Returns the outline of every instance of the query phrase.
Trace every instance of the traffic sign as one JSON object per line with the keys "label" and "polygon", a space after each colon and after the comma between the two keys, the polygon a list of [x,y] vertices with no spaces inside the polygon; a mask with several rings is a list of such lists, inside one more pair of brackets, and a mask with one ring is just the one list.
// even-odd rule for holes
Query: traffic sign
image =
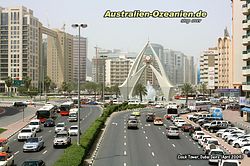
{"label": "traffic sign", "polygon": [[23,84],[23,80],[13,80],[13,86],[15,87],[19,87]]}

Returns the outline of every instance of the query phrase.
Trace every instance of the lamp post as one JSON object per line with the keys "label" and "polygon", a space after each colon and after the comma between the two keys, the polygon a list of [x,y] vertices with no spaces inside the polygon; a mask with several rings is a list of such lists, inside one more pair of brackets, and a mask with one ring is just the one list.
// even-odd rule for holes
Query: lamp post
{"label": "lamp post", "polygon": [[80,144],[80,132],[81,134],[80,129],[80,28],[86,28],[87,26],[87,24],[72,24],[73,29],[74,28],[78,28],[79,34],[79,47],[78,62],[78,129],[77,142],[78,147]]}

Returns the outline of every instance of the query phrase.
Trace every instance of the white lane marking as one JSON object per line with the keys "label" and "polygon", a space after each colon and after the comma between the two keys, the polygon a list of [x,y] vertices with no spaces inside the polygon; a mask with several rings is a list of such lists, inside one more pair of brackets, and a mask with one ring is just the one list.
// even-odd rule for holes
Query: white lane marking
{"label": "white lane marking", "polygon": [[124,139],[126,139],[126,135],[125,134]]}
{"label": "white lane marking", "polygon": [[148,139],[147,135],[145,138]]}
{"label": "white lane marking", "polygon": [[163,135],[166,135],[164,134],[166,133],[162,132]]}
{"label": "white lane marking", "polygon": [[154,152],[150,153],[153,155],[151,156],[155,156]]}
{"label": "white lane marking", "polygon": [[126,151],[124,151],[124,155],[127,155]]}
{"label": "white lane marking", "polygon": [[195,142],[192,143],[195,144]]}
{"label": "white lane marking", "polygon": [[19,153],[20,152],[18,151],[13,154],[15,155]]}
{"label": "white lane marking", "polygon": [[160,130],[161,130],[160,126],[159,129]]}
{"label": "white lane marking", "polygon": [[47,153],[47,152],[47,150],[42,153],[43,154]]}
{"label": "white lane marking", "polygon": [[148,146],[151,147],[151,145],[152,144],[148,143]]}
{"label": "white lane marking", "polygon": [[199,145],[198,148],[201,148]]}
{"label": "white lane marking", "polygon": [[124,133],[126,133],[126,130],[124,130]]}
{"label": "white lane marking", "polygon": [[175,144],[172,144],[173,147],[175,147]]}
{"label": "white lane marking", "polygon": [[188,138],[188,136],[186,136],[184,137]]}
{"label": "white lane marking", "polygon": [[143,129],[143,125],[141,128]]}
{"label": "white lane marking", "polygon": [[126,128],[126,126],[123,127]]}
{"label": "white lane marking", "polygon": [[126,163],[122,164],[125,166],[126,166]]}
{"label": "white lane marking", "polygon": [[145,131],[142,132],[145,134]]}
{"label": "white lane marking", "polygon": [[190,138],[189,141],[192,141]]}
{"label": "white lane marking", "polygon": [[168,125],[164,124],[165,127]]}
{"label": "white lane marking", "polygon": [[112,125],[116,125],[117,127],[117,123],[113,122]]}
{"label": "white lane marking", "polygon": [[124,142],[124,146],[126,146],[126,142]]}
{"label": "white lane marking", "polygon": [[17,139],[14,139],[15,142]]}
{"label": "white lane marking", "polygon": [[83,118],[82,121],[86,119],[84,118]]}
{"label": "white lane marking", "polygon": [[52,132],[52,130],[47,131],[50,132]]}
{"label": "white lane marking", "polygon": [[158,164],[155,166],[159,166],[159,164]]}
{"label": "white lane marking", "polygon": [[86,119],[88,116],[85,116]]}

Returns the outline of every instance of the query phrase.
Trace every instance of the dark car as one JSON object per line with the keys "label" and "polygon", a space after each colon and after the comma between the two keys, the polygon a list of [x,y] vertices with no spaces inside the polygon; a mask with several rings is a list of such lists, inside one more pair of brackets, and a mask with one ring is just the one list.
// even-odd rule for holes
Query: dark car
{"label": "dark car", "polygon": [[88,102],[89,105],[97,105],[97,102],[93,101]]}
{"label": "dark car", "polygon": [[189,131],[193,126],[190,124],[185,124],[181,126],[181,130],[185,132],[189,132]]}
{"label": "dark car", "polygon": [[46,166],[44,161],[42,160],[27,160],[29,161],[24,161],[22,165],[23,166]]}
{"label": "dark car", "polygon": [[153,113],[148,113],[146,116],[146,122],[153,122],[155,117],[155,114]]}
{"label": "dark car", "polygon": [[44,127],[54,127],[55,125],[55,121],[52,119],[47,119],[44,124]]}
{"label": "dark car", "polygon": [[193,126],[195,127],[191,127],[189,130],[189,133],[190,137],[195,131],[202,131],[202,130],[200,126]]}
{"label": "dark car", "polygon": [[27,107],[27,104],[23,102],[14,102],[13,105],[15,107]]}

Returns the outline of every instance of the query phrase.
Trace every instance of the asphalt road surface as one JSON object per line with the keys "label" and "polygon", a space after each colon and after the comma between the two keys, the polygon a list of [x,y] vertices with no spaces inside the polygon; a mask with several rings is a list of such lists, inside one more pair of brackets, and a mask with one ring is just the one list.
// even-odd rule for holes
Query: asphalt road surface
{"label": "asphalt road surface", "polygon": [[[13,155],[14,153],[14,160],[16,165],[18,166],[22,164],[25,160],[34,159],[40,159],[44,161],[45,161],[46,165],[51,166],[52,166],[59,157],[63,154],[64,148],[60,149],[54,149],[53,146],[53,141],[55,133],[54,132],[54,127],[43,127],[42,131],[37,133],[36,135],[37,137],[42,136],[43,139],[45,143],[45,148],[38,152],[27,152],[23,153],[22,147],[23,147],[24,142],[18,142],[17,139],[17,134],[13,136],[10,140],[10,150]],[[81,130],[83,134],[86,130],[94,120],[98,118],[101,114],[102,113],[100,108],[96,106],[87,106],[85,105],[81,110]],[[56,121],[56,123],[61,122],[66,122],[67,126],[70,127],[71,125],[75,125],[78,123],[76,122],[68,122],[67,120],[67,116],[59,116]],[[72,142],[76,141],[77,136],[71,136]]]}
{"label": "asphalt road surface", "polygon": [[[205,166],[209,165],[207,160],[178,160],[177,157],[178,154],[204,154],[202,150],[199,146],[197,142],[194,142],[188,134],[182,132],[179,139],[170,139],[166,137],[166,126],[174,125],[170,121],[164,120],[164,126],[154,126],[152,122],[146,122],[145,117],[147,111],[143,109],[141,115],[139,118],[139,129],[135,130],[127,129],[126,124],[128,117],[131,112],[124,112],[114,115],[107,126],[105,134],[104,139],[97,154],[97,156],[93,164],[95,166],[116,166],[120,165],[125,166]],[[157,116],[163,117],[165,113],[163,110],[157,109],[159,110],[154,110]]]}

